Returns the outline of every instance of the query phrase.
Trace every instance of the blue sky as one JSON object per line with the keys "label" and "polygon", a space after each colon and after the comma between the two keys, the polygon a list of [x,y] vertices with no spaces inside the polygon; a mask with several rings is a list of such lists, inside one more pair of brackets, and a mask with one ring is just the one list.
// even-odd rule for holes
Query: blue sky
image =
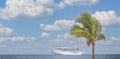
{"label": "blue sky", "polygon": [[58,47],[73,47],[77,45],[78,46],[82,49],[85,54],[91,54],[91,45],[89,48],[86,44],[86,40],[83,38],[76,38],[70,35],[69,32],[72,25],[73,23],[74,25],[74,20],[83,12],[88,12],[94,17],[100,21],[103,27],[102,28],[103,31],[102,31],[105,35],[107,40],[96,42],[95,50],[96,48],[96,54],[120,54],[120,46],[119,48],[120,42],[120,18],[119,3],[120,1],[118,0],[114,1],[116,0],[80,0],[0,0],[0,54],[51,54],[49,53]]}

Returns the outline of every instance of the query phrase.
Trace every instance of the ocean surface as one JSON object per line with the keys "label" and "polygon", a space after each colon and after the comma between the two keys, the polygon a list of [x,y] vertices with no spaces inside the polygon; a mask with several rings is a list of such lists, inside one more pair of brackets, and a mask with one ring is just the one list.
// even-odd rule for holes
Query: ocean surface
{"label": "ocean surface", "polygon": [[[83,55],[75,56],[71,55],[67,56],[63,55],[0,55],[0,59],[92,59],[91,55]],[[108,55],[106,54],[101,55],[103,54],[99,55],[96,55],[96,59],[120,59],[120,55],[117,55],[113,54],[115,55],[109,54]]]}

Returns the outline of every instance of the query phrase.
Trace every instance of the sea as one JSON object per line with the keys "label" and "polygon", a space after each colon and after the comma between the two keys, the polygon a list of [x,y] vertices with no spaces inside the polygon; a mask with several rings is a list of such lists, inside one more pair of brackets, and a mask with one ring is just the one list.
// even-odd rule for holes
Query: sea
{"label": "sea", "polygon": [[[0,59],[92,59],[92,55],[86,54],[82,55],[0,55]],[[120,55],[118,54],[119,55],[115,54],[97,54],[99,55],[95,55],[95,59],[120,59]]]}

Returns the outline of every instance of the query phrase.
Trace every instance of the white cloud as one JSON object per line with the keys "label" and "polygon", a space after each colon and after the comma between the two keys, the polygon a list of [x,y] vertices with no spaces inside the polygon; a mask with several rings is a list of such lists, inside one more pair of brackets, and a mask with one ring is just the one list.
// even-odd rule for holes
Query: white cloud
{"label": "white cloud", "polygon": [[86,5],[92,5],[98,2],[98,0],[63,0],[64,4],[68,5],[73,6]]}
{"label": "white cloud", "polygon": [[109,10],[111,11],[103,11],[99,12],[101,11],[96,11],[94,15],[93,13],[93,17],[94,17],[99,20],[102,24],[106,26],[109,25],[116,24],[120,23],[120,16],[118,16],[114,10]]}
{"label": "white cloud", "polygon": [[106,45],[110,45],[108,46],[115,44],[120,44],[120,38],[118,37],[112,36],[108,39],[105,39],[105,41],[102,41],[102,40],[97,43],[99,46],[99,44]]}
{"label": "white cloud", "polygon": [[54,12],[54,8],[58,8],[61,7],[62,9],[63,5],[60,3],[56,4],[54,0],[6,0],[5,5],[7,6],[4,8],[0,8],[0,18],[7,19],[13,18],[20,15],[35,16],[41,15],[40,16],[46,15],[50,15]]}
{"label": "white cloud", "polygon": [[11,28],[0,23],[0,42],[9,41],[9,40],[13,42],[20,41],[31,41],[35,40],[35,37],[28,37],[16,36],[12,36],[15,34],[13,32],[15,31]]}
{"label": "white cloud", "polygon": [[57,20],[53,23],[55,24],[47,24],[49,25],[44,24],[40,24],[40,27],[44,29],[45,30],[59,30],[69,28],[74,24],[74,21],[72,20],[68,20],[64,19],[62,20]]}
{"label": "white cloud", "polygon": [[41,37],[49,37],[50,35],[48,33],[44,32],[41,34]]}
{"label": "white cloud", "polygon": [[60,8],[64,8],[65,6],[64,2],[61,1],[60,3],[56,5],[56,6]]}
{"label": "white cloud", "polygon": [[8,41],[10,38],[8,37],[0,37],[0,42]]}
{"label": "white cloud", "polygon": [[62,35],[58,34],[56,40],[54,41],[59,42],[65,41],[71,37],[68,33],[66,33]]}
{"label": "white cloud", "polygon": [[6,48],[8,46],[6,45],[0,45],[0,48]]}
{"label": "white cloud", "polygon": [[8,37],[0,37],[0,42],[10,41],[14,42],[18,42],[27,41],[31,41],[35,40],[35,37],[28,37],[16,36],[11,37],[7,36]]}
{"label": "white cloud", "polygon": [[119,41],[120,39],[120,38],[114,37],[114,36],[110,38],[112,41],[117,41],[115,40]]}
{"label": "white cloud", "polygon": [[5,26],[2,24],[0,24],[0,36],[7,35],[11,35],[13,33],[13,29],[9,27]]}
{"label": "white cloud", "polygon": [[15,36],[16,37],[11,37],[10,40],[14,42],[19,41],[31,41],[35,40],[35,37],[27,37]]}

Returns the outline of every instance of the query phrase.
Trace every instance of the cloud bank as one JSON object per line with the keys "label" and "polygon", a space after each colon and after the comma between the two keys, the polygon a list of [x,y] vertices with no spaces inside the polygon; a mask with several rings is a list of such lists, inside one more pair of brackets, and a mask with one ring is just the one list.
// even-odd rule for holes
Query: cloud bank
{"label": "cloud bank", "polygon": [[58,31],[58,30],[70,28],[74,23],[74,21],[73,20],[69,20],[64,19],[60,20],[56,20],[53,24],[40,24],[40,28],[41,28],[48,31]]}
{"label": "cloud bank", "polygon": [[11,35],[13,33],[13,29],[4,25],[0,23],[0,36],[2,36]]}
{"label": "cloud bank", "polygon": [[41,35],[41,37],[49,37],[51,35],[49,33],[43,32]]}
{"label": "cloud bank", "polygon": [[5,7],[4,8],[0,8],[0,18],[8,20],[9,19],[14,18],[20,15],[25,15],[34,17],[37,16],[41,17],[45,15],[52,15],[53,14],[55,9],[58,8],[64,8],[66,5],[71,6],[75,6],[88,5],[92,5],[98,2],[98,0],[63,0],[58,3],[54,0],[6,0],[5,5]]}
{"label": "cloud bank", "polygon": [[6,0],[6,4],[5,2],[6,7],[5,8],[1,8],[0,11],[0,18],[6,19],[13,18],[20,15],[35,16],[39,16],[37,15],[41,16],[46,15],[51,15],[53,12],[55,7],[60,7],[61,5],[60,3],[60,5],[55,3],[54,0]]}
{"label": "cloud bank", "polygon": [[120,24],[120,16],[118,16],[116,12],[114,10],[111,10],[107,11],[97,11],[93,14],[93,18],[94,17],[100,21],[102,25],[103,24],[105,26],[111,25],[114,24]]}

